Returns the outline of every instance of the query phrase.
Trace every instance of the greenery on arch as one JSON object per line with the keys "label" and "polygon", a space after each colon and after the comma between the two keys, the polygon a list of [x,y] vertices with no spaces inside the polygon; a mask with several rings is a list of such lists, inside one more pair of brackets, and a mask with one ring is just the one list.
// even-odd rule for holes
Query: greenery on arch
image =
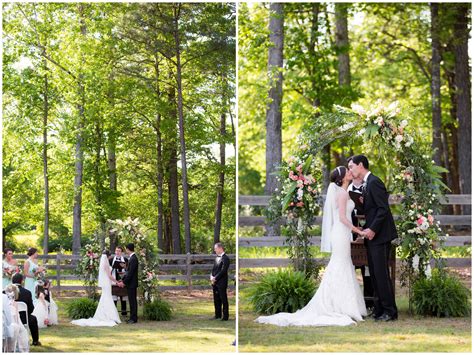
{"label": "greenery on arch", "polygon": [[[447,172],[444,168],[437,166],[431,158],[432,153],[429,146],[423,142],[416,129],[416,121],[403,115],[397,103],[384,105],[379,101],[367,109],[359,105],[354,105],[350,108],[335,106],[334,112],[321,114],[318,118],[307,123],[298,139],[298,151],[280,167],[281,187],[273,194],[267,214],[271,223],[284,216],[291,232],[294,224],[295,207],[291,203],[298,206],[297,220],[303,233],[291,233],[289,256],[293,258],[303,255],[307,259],[310,255],[294,252],[299,249],[307,249],[309,238],[308,232],[314,216],[322,208],[320,193],[313,194],[304,186],[294,184],[292,176],[296,173],[295,169],[303,162],[311,161],[303,175],[321,177],[321,164],[317,164],[314,157],[318,157],[325,146],[338,139],[344,139],[354,142],[365,142],[380,153],[396,157],[392,163],[397,173],[392,179],[391,194],[400,197],[400,217],[397,221],[399,256],[404,262],[401,277],[402,287],[411,284],[415,278],[429,276],[430,271],[429,264],[432,259],[440,260],[439,247],[445,239],[441,234],[440,222],[435,220],[434,215],[440,211],[440,201],[448,187],[441,181],[441,174]],[[322,185],[321,180],[318,180],[319,189]],[[294,161],[300,162],[295,167]]]}
{"label": "greenery on arch", "polygon": [[138,276],[139,284],[139,293],[143,298],[144,303],[153,302],[158,295],[158,276],[157,272],[158,266],[158,255],[153,251],[156,249],[151,239],[147,237],[138,218],[133,219],[130,217],[124,220],[117,219],[115,220],[107,220],[112,229],[109,231],[112,232],[117,233],[121,241],[125,245],[129,243],[133,243],[135,248],[135,253],[139,261],[139,272]]}

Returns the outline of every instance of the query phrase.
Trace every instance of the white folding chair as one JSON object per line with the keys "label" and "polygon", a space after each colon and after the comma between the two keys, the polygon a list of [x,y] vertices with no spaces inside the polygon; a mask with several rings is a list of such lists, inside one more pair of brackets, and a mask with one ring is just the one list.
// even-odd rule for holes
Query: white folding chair
{"label": "white folding chair", "polygon": [[27,303],[16,301],[18,311],[20,314],[20,318],[22,312],[25,312],[26,326],[28,329],[29,331],[28,313],[28,308],[26,304]]}
{"label": "white folding chair", "polygon": [[[28,336],[30,336],[30,332],[28,314],[28,308],[26,303],[20,301],[16,301],[17,308],[20,315],[20,322],[21,320],[21,313],[24,312],[25,312],[25,314],[26,324],[22,324],[26,327],[28,334]],[[29,351],[29,346],[27,351],[28,353]],[[15,347],[15,353],[16,351],[16,345]]]}

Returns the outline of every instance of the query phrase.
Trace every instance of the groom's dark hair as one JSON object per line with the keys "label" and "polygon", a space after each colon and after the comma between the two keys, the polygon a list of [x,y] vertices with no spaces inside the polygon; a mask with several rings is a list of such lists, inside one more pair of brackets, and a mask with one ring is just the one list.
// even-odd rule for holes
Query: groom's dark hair
{"label": "groom's dark hair", "polygon": [[358,164],[362,163],[365,169],[369,169],[369,162],[366,156],[362,155],[355,155],[348,159],[348,163],[351,159],[355,165],[360,165]]}
{"label": "groom's dark hair", "polygon": [[133,252],[134,250],[134,244],[132,243],[130,243],[126,245],[126,248],[129,250]]}

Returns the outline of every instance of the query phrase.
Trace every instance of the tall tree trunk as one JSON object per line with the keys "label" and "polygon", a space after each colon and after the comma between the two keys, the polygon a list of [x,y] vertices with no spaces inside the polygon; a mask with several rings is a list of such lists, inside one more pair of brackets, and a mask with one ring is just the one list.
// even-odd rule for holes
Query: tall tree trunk
{"label": "tall tree trunk", "polygon": [[[81,246],[81,225],[82,203],[83,162],[83,133],[85,118],[85,92],[83,80],[85,76],[81,73],[78,78],[78,94],[79,98],[78,111],[78,120],[76,137],[75,160],[74,196],[73,219],[73,242],[72,249],[73,255],[79,255]],[[78,4],[80,19],[80,29],[82,36],[86,37],[86,28],[84,16],[84,4]]]}
{"label": "tall tree trunk", "polygon": [[182,77],[181,54],[179,30],[179,22],[182,3],[177,3],[173,5],[174,17],[174,37],[175,43],[176,65],[177,70],[176,75],[178,102],[179,134],[180,138],[182,186],[183,200],[183,219],[185,238],[185,249],[186,253],[191,253],[191,237],[190,216],[188,194],[187,164],[186,157],[185,128],[184,121],[182,87]]}
{"label": "tall tree trunk", "polygon": [[169,176],[168,178],[168,182],[169,204],[171,212],[171,223],[172,249],[173,253],[178,254],[182,253],[181,246],[180,217],[179,202],[178,180],[177,157],[176,146],[172,146],[169,150],[168,171]]}
{"label": "tall tree trunk", "polygon": [[[460,194],[460,189],[458,165],[458,136],[457,129],[454,123],[457,119],[457,98],[455,84],[455,77],[454,68],[443,67],[446,76],[446,80],[448,84],[450,100],[451,104],[450,111],[451,120],[445,125],[443,132],[443,138],[445,135],[447,149],[445,154],[448,158],[448,164],[444,167],[450,171],[442,176],[446,175],[446,180],[447,184],[450,189],[452,194]],[[447,205],[446,214],[453,214],[457,215],[461,214],[461,210],[460,205]],[[451,42],[451,44],[447,46],[454,56],[454,49]]]}
{"label": "tall tree trunk", "polygon": [[[335,6],[336,32],[335,39],[335,45],[338,58],[338,83],[339,87],[343,87],[350,88],[351,84],[350,59],[349,54],[348,14],[348,8],[349,4],[345,3],[336,3]],[[325,161],[324,177],[325,185],[329,186],[329,179],[331,156],[330,146],[325,147],[323,156]],[[336,161],[338,166],[342,161],[342,166],[346,164],[344,155],[340,155]]]}
{"label": "tall tree trunk", "polygon": [[[270,89],[268,93],[269,102],[266,112],[266,176],[265,193],[270,196],[278,186],[278,181],[274,173],[277,167],[282,162],[282,112],[281,112],[283,76],[282,72],[283,66],[284,17],[283,3],[270,3],[270,17],[269,21],[270,39],[271,44],[268,55],[268,74],[270,78]],[[279,226],[267,226],[267,235],[278,235],[280,231]]]}
{"label": "tall tree trunk", "polygon": [[[457,100],[457,117],[459,124],[458,134],[459,158],[460,190],[462,194],[471,194],[471,100],[470,93],[471,87],[469,63],[468,48],[469,29],[468,22],[468,14],[471,6],[470,3],[461,3],[456,5],[456,20],[454,26],[454,33],[455,43],[454,47],[455,59],[455,81]],[[471,214],[471,206],[464,206],[463,209],[464,214]]]}
{"label": "tall tree trunk", "polygon": [[336,3],[335,6],[336,28],[336,49],[338,57],[338,78],[339,86],[350,86],[351,84],[350,64],[349,51],[348,22],[347,17],[348,13],[347,9],[349,5],[345,3]]}
{"label": "tall tree trunk", "polygon": [[[312,3],[311,14],[311,20],[310,47],[309,51],[316,56],[316,52],[318,43],[319,23],[319,17],[321,10],[321,3]],[[328,144],[322,148],[322,159],[323,163],[322,170],[323,188],[325,191],[329,183],[330,170],[331,154],[331,146],[332,145]],[[312,97],[312,106],[316,109],[320,107],[321,103],[320,95],[318,87],[318,83],[313,79],[311,84],[313,96]],[[315,64],[310,64],[306,66],[311,69],[310,75],[314,78],[314,72]],[[315,116],[319,116],[318,112]]]}
{"label": "tall tree trunk", "polygon": [[[172,130],[167,149],[168,161],[167,172],[168,170],[168,192],[169,196],[170,220],[172,244],[173,253],[178,254],[182,253],[181,246],[180,217],[179,198],[178,183],[177,152],[177,147],[176,136]],[[172,123],[169,127],[176,127],[177,114],[176,110],[175,89],[171,85],[168,92],[168,101],[171,107],[170,114],[170,119]],[[170,77],[174,76],[170,71]]]}
{"label": "tall tree trunk", "polygon": [[[112,192],[116,194],[117,188],[117,181],[116,158],[116,138],[113,129],[109,134],[107,145],[107,161],[108,169],[109,187]],[[118,242],[117,237],[115,233],[109,234],[110,238],[110,251],[113,253]]]}
{"label": "tall tree trunk", "polygon": [[441,166],[442,164],[441,117],[441,96],[440,89],[441,85],[440,66],[441,58],[439,32],[440,31],[438,10],[439,4],[437,3],[430,3],[431,15],[431,38],[432,56],[431,79],[432,116],[432,125],[433,129],[432,138],[433,158],[436,164]]}
{"label": "tall tree trunk", "polygon": [[[220,153],[219,180],[217,190],[217,194],[215,211],[214,234],[214,243],[220,242],[220,236],[222,217],[222,211],[224,195],[225,173],[225,162],[226,158],[225,153],[226,122],[226,115],[224,112],[221,114],[220,125]],[[225,92],[223,89],[223,105],[222,109],[225,110]],[[224,85],[224,79],[223,82]]]}
{"label": "tall tree trunk", "polygon": [[44,187],[44,229],[43,252],[44,254],[48,254],[49,250],[49,188],[48,165],[48,138],[47,129],[49,113],[49,107],[48,96],[49,92],[48,83],[48,71],[47,60],[43,59],[44,68],[45,72],[44,79],[43,106],[43,165]]}
{"label": "tall tree trunk", "polygon": [[103,139],[102,138],[102,130],[100,120],[97,119],[95,124],[96,142],[96,147],[94,168],[95,172],[95,197],[96,203],[98,210],[99,230],[100,244],[101,250],[105,250],[105,243],[106,231],[105,224],[106,222],[104,214],[103,197],[103,191],[101,172],[100,166],[101,162],[101,152]]}
{"label": "tall tree trunk", "polygon": [[[155,130],[156,134],[157,168],[157,193],[158,203],[157,226],[157,242],[159,250],[163,250],[164,246],[163,229],[163,220],[164,216],[163,207],[163,176],[164,174],[163,169],[162,146],[161,119],[161,115],[158,111],[156,115]],[[161,92],[159,83],[160,77],[160,71],[158,57],[155,52],[155,61],[154,65],[156,82],[155,85],[155,90],[157,98],[157,107],[161,96]]]}

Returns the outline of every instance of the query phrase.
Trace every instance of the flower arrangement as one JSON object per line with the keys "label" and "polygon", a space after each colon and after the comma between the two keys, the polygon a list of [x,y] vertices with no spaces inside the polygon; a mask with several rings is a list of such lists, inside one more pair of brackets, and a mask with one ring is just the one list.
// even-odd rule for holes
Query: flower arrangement
{"label": "flower arrangement", "polygon": [[291,219],[297,218],[305,214],[311,214],[313,217],[319,207],[319,199],[321,192],[321,186],[312,175],[310,171],[313,157],[309,156],[303,163],[300,157],[291,156],[286,165],[284,165],[281,178],[282,188],[280,192],[282,196],[282,214],[286,214],[287,217]]}
{"label": "flower arrangement", "polygon": [[7,279],[11,280],[12,276],[17,273],[21,271],[20,270],[18,266],[10,265],[6,267],[3,267],[3,277]]}
{"label": "flower arrangement", "polygon": [[42,266],[37,269],[38,268],[33,268],[32,271],[35,276],[36,274],[36,280],[44,280],[46,277],[47,270],[46,267]]}
{"label": "flower arrangement", "polygon": [[408,119],[399,119],[400,109],[397,102],[393,102],[387,107],[383,106],[381,101],[377,101],[373,108],[369,110],[365,110],[362,106],[355,104],[351,106],[353,112],[357,113],[366,122],[365,127],[358,131],[359,136],[366,134],[369,139],[378,137],[391,145],[395,150],[400,151],[405,147],[408,148],[414,143],[414,137],[405,130],[408,124]]}
{"label": "flower arrangement", "polygon": [[322,187],[320,183],[319,170],[315,165],[312,155],[291,156],[289,160],[280,166],[278,179],[280,187],[276,190],[271,199],[267,211],[267,217],[272,224],[278,223],[281,217],[284,216],[286,220],[287,231],[286,244],[290,247],[287,249],[289,257],[293,260],[294,269],[310,274],[312,271],[312,267],[310,247],[310,230],[313,219],[320,209],[321,203],[321,191]]}
{"label": "flower arrangement", "polygon": [[100,247],[98,243],[93,242],[86,245],[82,248],[81,253],[81,259],[77,268],[77,273],[84,281],[88,295],[88,297],[95,298],[97,294],[97,284],[98,272],[100,260]]}

